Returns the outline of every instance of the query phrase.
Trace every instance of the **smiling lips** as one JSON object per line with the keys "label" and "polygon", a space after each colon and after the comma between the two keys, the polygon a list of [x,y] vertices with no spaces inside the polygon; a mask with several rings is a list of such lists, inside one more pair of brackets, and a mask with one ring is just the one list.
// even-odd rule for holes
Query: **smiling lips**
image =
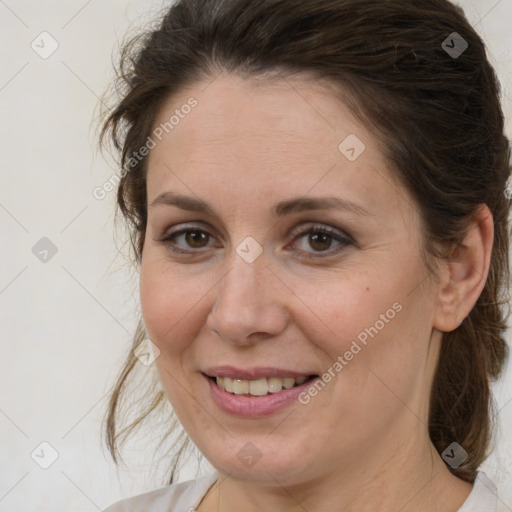
{"label": "smiling lips", "polygon": [[306,374],[280,369],[265,369],[241,370],[231,367],[219,367],[202,374],[209,386],[211,399],[222,411],[236,417],[256,419],[270,416],[297,402],[298,397],[319,375]]}
{"label": "smiling lips", "polygon": [[223,391],[233,395],[243,395],[247,396],[260,397],[281,392],[283,390],[288,390],[301,385],[317,375],[301,373],[277,368],[256,368],[245,370],[229,366],[211,368],[204,374],[208,377]]}

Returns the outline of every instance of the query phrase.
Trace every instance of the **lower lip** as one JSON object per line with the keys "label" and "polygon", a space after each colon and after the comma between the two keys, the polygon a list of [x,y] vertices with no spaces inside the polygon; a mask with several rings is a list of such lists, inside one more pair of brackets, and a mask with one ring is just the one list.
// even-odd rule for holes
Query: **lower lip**
{"label": "lower lip", "polygon": [[263,396],[246,396],[236,395],[225,391],[218,386],[212,379],[205,376],[210,388],[213,400],[220,409],[225,412],[239,417],[258,418],[268,416],[285,408],[297,400],[299,395],[313,383],[315,379],[311,379],[298,386]]}

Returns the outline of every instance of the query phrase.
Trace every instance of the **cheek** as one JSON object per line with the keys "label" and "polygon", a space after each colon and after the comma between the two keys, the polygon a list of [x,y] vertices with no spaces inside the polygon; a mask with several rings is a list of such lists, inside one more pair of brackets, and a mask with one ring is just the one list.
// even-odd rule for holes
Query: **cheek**
{"label": "cheek", "polygon": [[172,351],[175,353],[183,348],[183,342],[190,338],[191,333],[187,332],[197,324],[188,320],[197,314],[198,303],[208,290],[206,283],[203,288],[199,279],[188,279],[177,269],[173,269],[160,258],[156,258],[148,254],[141,264],[140,281],[140,298],[143,317],[149,337],[164,352]]}
{"label": "cheek", "polygon": [[189,360],[191,355],[190,348],[192,341],[198,337],[199,322],[194,320],[200,312],[201,299],[209,289],[206,285],[201,290],[200,279],[187,279],[179,269],[173,268],[159,256],[153,255],[148,251],[142,261],[140,275],[140,297],[142,313],[149,338],[159,348],[160,352],[155,364],[167,397],[181,421],[191,428],[187,419],[192,412],[196,404],[186,401],[187,393],[183,393],[183,387],[187,381],[187,375],[194,362]]}
{"label": "cheek", "polygon": [[401,285],[395,281],[386,281],[379,277],[376,269],[362,273],[355,271],[336,280],[331,275],[328,279],[316,281],[313,286],[300,286],[294,293],[301,298],[305,306],[301,328],[309,341],[324,347],[334,358],[350,349],[352,343],[355,339],[362,346],[375,336],[391,330],[393,324],[397,324],[403,316],[403,293]]}
{"label": "cheek", "polygon": [[387,383],[399,396],[406,395],[411,385],[420,375],[426,362],[429,336],[429,309],[428,301],[421,292],[410,294],[411,286],[418,274],[411,263],[405,273],[403,263],[389,263],[385,270],[374,268],[362,273],[353,272],[350,277],[334,281],[330,279],[320,283],[314,290],[301,287],[300,297],[310,298],[306,302],[309,311],[302,321],[300,328],[306,338],[320,350],[324,364],[325,378],[330,381],[336,381],[334,387],[350,401],[353,397],[363,395],[368,398],[358,404],[374,402],[378,396],[393,394],[386,387]]}

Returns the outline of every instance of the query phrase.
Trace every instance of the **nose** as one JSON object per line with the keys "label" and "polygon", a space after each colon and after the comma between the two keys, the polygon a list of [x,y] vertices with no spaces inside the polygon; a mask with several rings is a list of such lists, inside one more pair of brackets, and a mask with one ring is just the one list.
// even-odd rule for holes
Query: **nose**
{"label": "nose", "polygon": [[267,261],[263,252],[252,264],[247,262],[234,251],[231,266],[215,290],[217,294],[211,311],[207,319],[207,327],[218,335],[220,339],[239,345],[251,345],[258,341],[279,335],[286,327],[288,320],[288,316],[285,304],[286,297],[292,293],[268,266]]}

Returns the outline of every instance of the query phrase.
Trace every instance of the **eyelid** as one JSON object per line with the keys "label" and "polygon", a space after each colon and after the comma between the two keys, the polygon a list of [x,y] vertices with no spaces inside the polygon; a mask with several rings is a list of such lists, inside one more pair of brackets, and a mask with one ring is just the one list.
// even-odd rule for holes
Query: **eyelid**
{"label": "eyelid", "polygon": [[336,247],[327,249],[326,251],[311,251],[298,250],[295,257],[299,259],[314,260],[328,259],[338,257],[347,247],[356,245],[355,243],[350,235],[343,230],[316,222],[312,222],[297,227],[290,231],[290,235],[294,236],[292,243],[292,248],[295,244],[297,239],[301,239],[311,233],[325,233],[338,243]]}
{"label": "eyelid", "polygon": [[332,226],[318,222],[310,221],[312,222],[307,222],[295,227],[289,231],[288,236],[303,235],[310,231],[319,231],[338,236],[341,238],[345,239],[346,242],[355,243],[352,237],[343,229]]}
{"label": "eyelid", "polygon": [[220,239],[223,239],[222,235],[210,223],[202,221],[193,221],[189,222],[181,223],[175,225],[170,229],[165,230],[164,233],[155,239],[157,241],[163,241],[170,236],[178,234],[188,230],[193,231],[203,231],[216,237]]}
{"label": "eyelid", "polygon": [[[351,235],[345,230],[339,227],[330,226],[317,221],[310,221],[301,223],[288,231],[287,236],[293,236],[304,233],[307,229],[316,229],[330,233],[338,234],[354,244],[355,242]],[[200,231],[203,230],[202,224],[206,225],[206,230],[212,230],[214,235],[222,239],[222,235],[212,225],[207,222],[201,221],[192,221],[187,223],[178,224],[179,228],[172,231],[167,230],[158,238],[155,240],[161,241],[171,235],[176,234],[187,229]]]}
{"label": "eyelid", "polygon": [[[324,224],[317,222],[311,221],[297,225],[287,233],[287,237],[294,237],[291,243],[294,244],[296,240],[306,236],[311,233],[324,233],[328,235],[338,243],[341,249],[328,249],[325,251],[310,252],[308,251],[298,250],[301,255],[297,256],[302,259],[316,259],[333,257],[338,255],[344,248],[355,244],[354,239],[343,229]],[[204,233],[211,237],[217,237],[207,230],[210,229],[217,234],[217,230],[207,223],[209,229],[205,229],[196,223],[186,223],[178,225],[179,227],[171,231],[166,231],[163,236],[155,240],[168,247],[170,251],[180,254],[199,255],[207,250],[208,247],[200,249],[184,249],[173,243],[170,239],[181,236],[188,231],[195,231]],[[205,224],[201,220],[198,224]]]}

